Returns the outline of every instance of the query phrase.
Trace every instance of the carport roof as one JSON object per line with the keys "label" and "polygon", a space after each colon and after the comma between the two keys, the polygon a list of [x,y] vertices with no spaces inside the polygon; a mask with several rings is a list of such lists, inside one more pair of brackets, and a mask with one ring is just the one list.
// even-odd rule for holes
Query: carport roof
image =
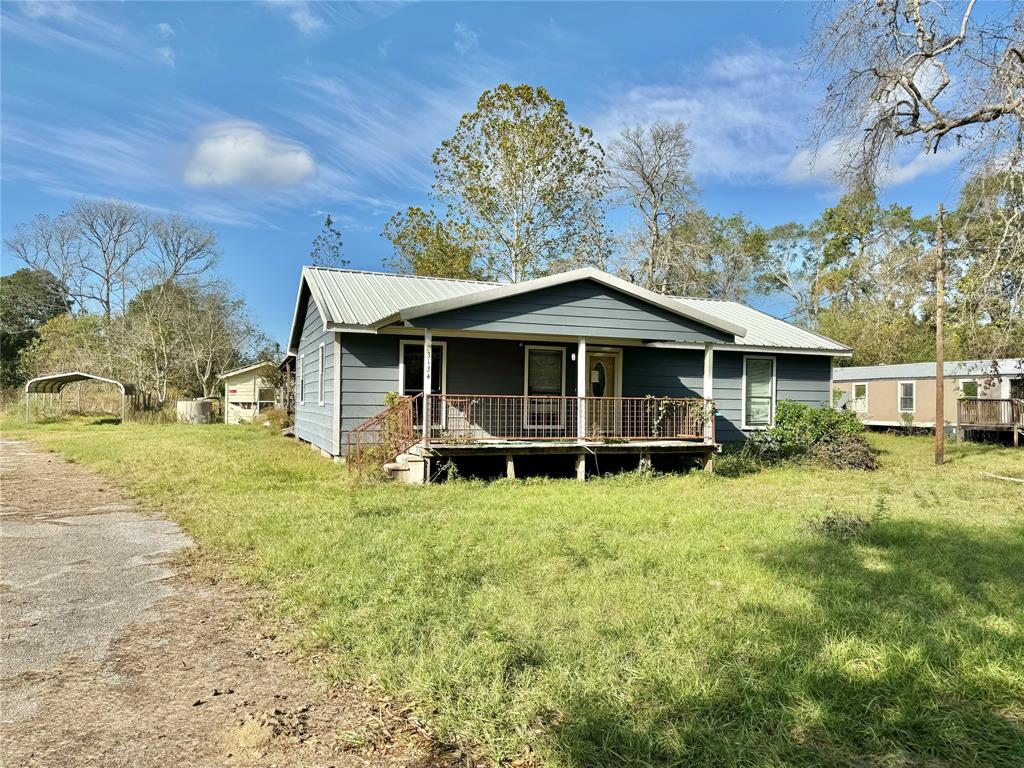
{"label": "carport roof", "polygon": [[67,385],[81,381],[96,381],[117,385],[124,395],[131,390],[131,386],[116,380],[78,371],[46,375],[32,379],[25,384],[25,393],[57,393],[62,391]]}

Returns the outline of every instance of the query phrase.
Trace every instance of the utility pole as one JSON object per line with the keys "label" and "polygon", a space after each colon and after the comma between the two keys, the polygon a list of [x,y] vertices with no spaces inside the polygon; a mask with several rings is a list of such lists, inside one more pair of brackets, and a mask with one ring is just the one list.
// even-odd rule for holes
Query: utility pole
{"label": "utility pole", "polygon": [[941,466],[944,462],[944,361],[943,336],[944,282],[945,278],[944,259],[943,206],[941,202],[937,206],[935,285],[936,360],[935,379],[935,464]]}

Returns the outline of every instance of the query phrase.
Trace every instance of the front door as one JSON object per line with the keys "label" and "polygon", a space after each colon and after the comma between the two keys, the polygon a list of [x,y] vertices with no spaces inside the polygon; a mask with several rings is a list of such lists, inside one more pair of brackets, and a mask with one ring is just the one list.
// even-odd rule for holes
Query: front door
{"label": "front door", "polygon": [[587,406],[588,433],[596,436],[613,437],[619,435],[621,418],[621,393],[619,389],[621,358],[621,353],[617,351],[595,351],[587,353],[586,395],[591,398],[602,398],[597,400],[589,400]]}

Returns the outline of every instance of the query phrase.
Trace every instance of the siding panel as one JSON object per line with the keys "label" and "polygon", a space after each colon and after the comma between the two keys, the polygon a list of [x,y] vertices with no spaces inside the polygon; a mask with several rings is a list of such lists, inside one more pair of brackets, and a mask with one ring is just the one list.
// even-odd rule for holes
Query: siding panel
{"label": "siding panel", "polygon": [[[316,303],[310,298],[307,302],[305,318],[297,354],[301,361],[302,382],[296,380],[295,436],[312,444],[334,455],[334,408],[335,384],[334,365],[335,349],[333,332],[323,330],[323,324]],[[319,348],[324,344],[324,404],[319,404]],[[296,366],[296,378],[300,369],[297,361]]]}
{"label": "siding panel", "polygon": [[508,333],[572,335],[607,338],[644,339],[698,342],[713,341],[732,341],[732,336],[618,292],[594,282],[586,280],[545,289],[521,296],[517,296],[419,318],[410,322],[417,327],[432,328],[469,329]]}

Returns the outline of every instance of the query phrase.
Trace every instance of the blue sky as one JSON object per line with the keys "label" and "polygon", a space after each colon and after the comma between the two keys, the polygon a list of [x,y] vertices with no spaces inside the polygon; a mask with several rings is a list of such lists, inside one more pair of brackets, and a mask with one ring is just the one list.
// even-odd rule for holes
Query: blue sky
{"label": "blue sky", "polygon": [[[378,233],[396,210],[428,203],[432,152],[484,89],[505,81],[543,85],[566,102],[571,117],[606,140],[627,122],[680,118],[689,124],[702,205],[723,215],[739,210],[760,224],[811,220],[839,196],[829,175],[832,152],[819,153],[813,165],[806,141],[823,85],[799,64],[815,5],[773,3],[417,4],[235,3],[46,3],[3,3],[2,14],[2,229],[5,236],[38,212],[57,214],[79,195],[110,196],[201,219],[218,229],[223,253],[222,267],[265,330],[280,341],[286,337],[299,273],[326,211],[334,214],[344,234],[344,254],[356,268],[380,269],[391,247]],[[900,156],[884,196],[930,212],[939,200],[953,205],[959,183],[954,153],[929,158]],[[4,274],[20,266],[4,255]]]}

